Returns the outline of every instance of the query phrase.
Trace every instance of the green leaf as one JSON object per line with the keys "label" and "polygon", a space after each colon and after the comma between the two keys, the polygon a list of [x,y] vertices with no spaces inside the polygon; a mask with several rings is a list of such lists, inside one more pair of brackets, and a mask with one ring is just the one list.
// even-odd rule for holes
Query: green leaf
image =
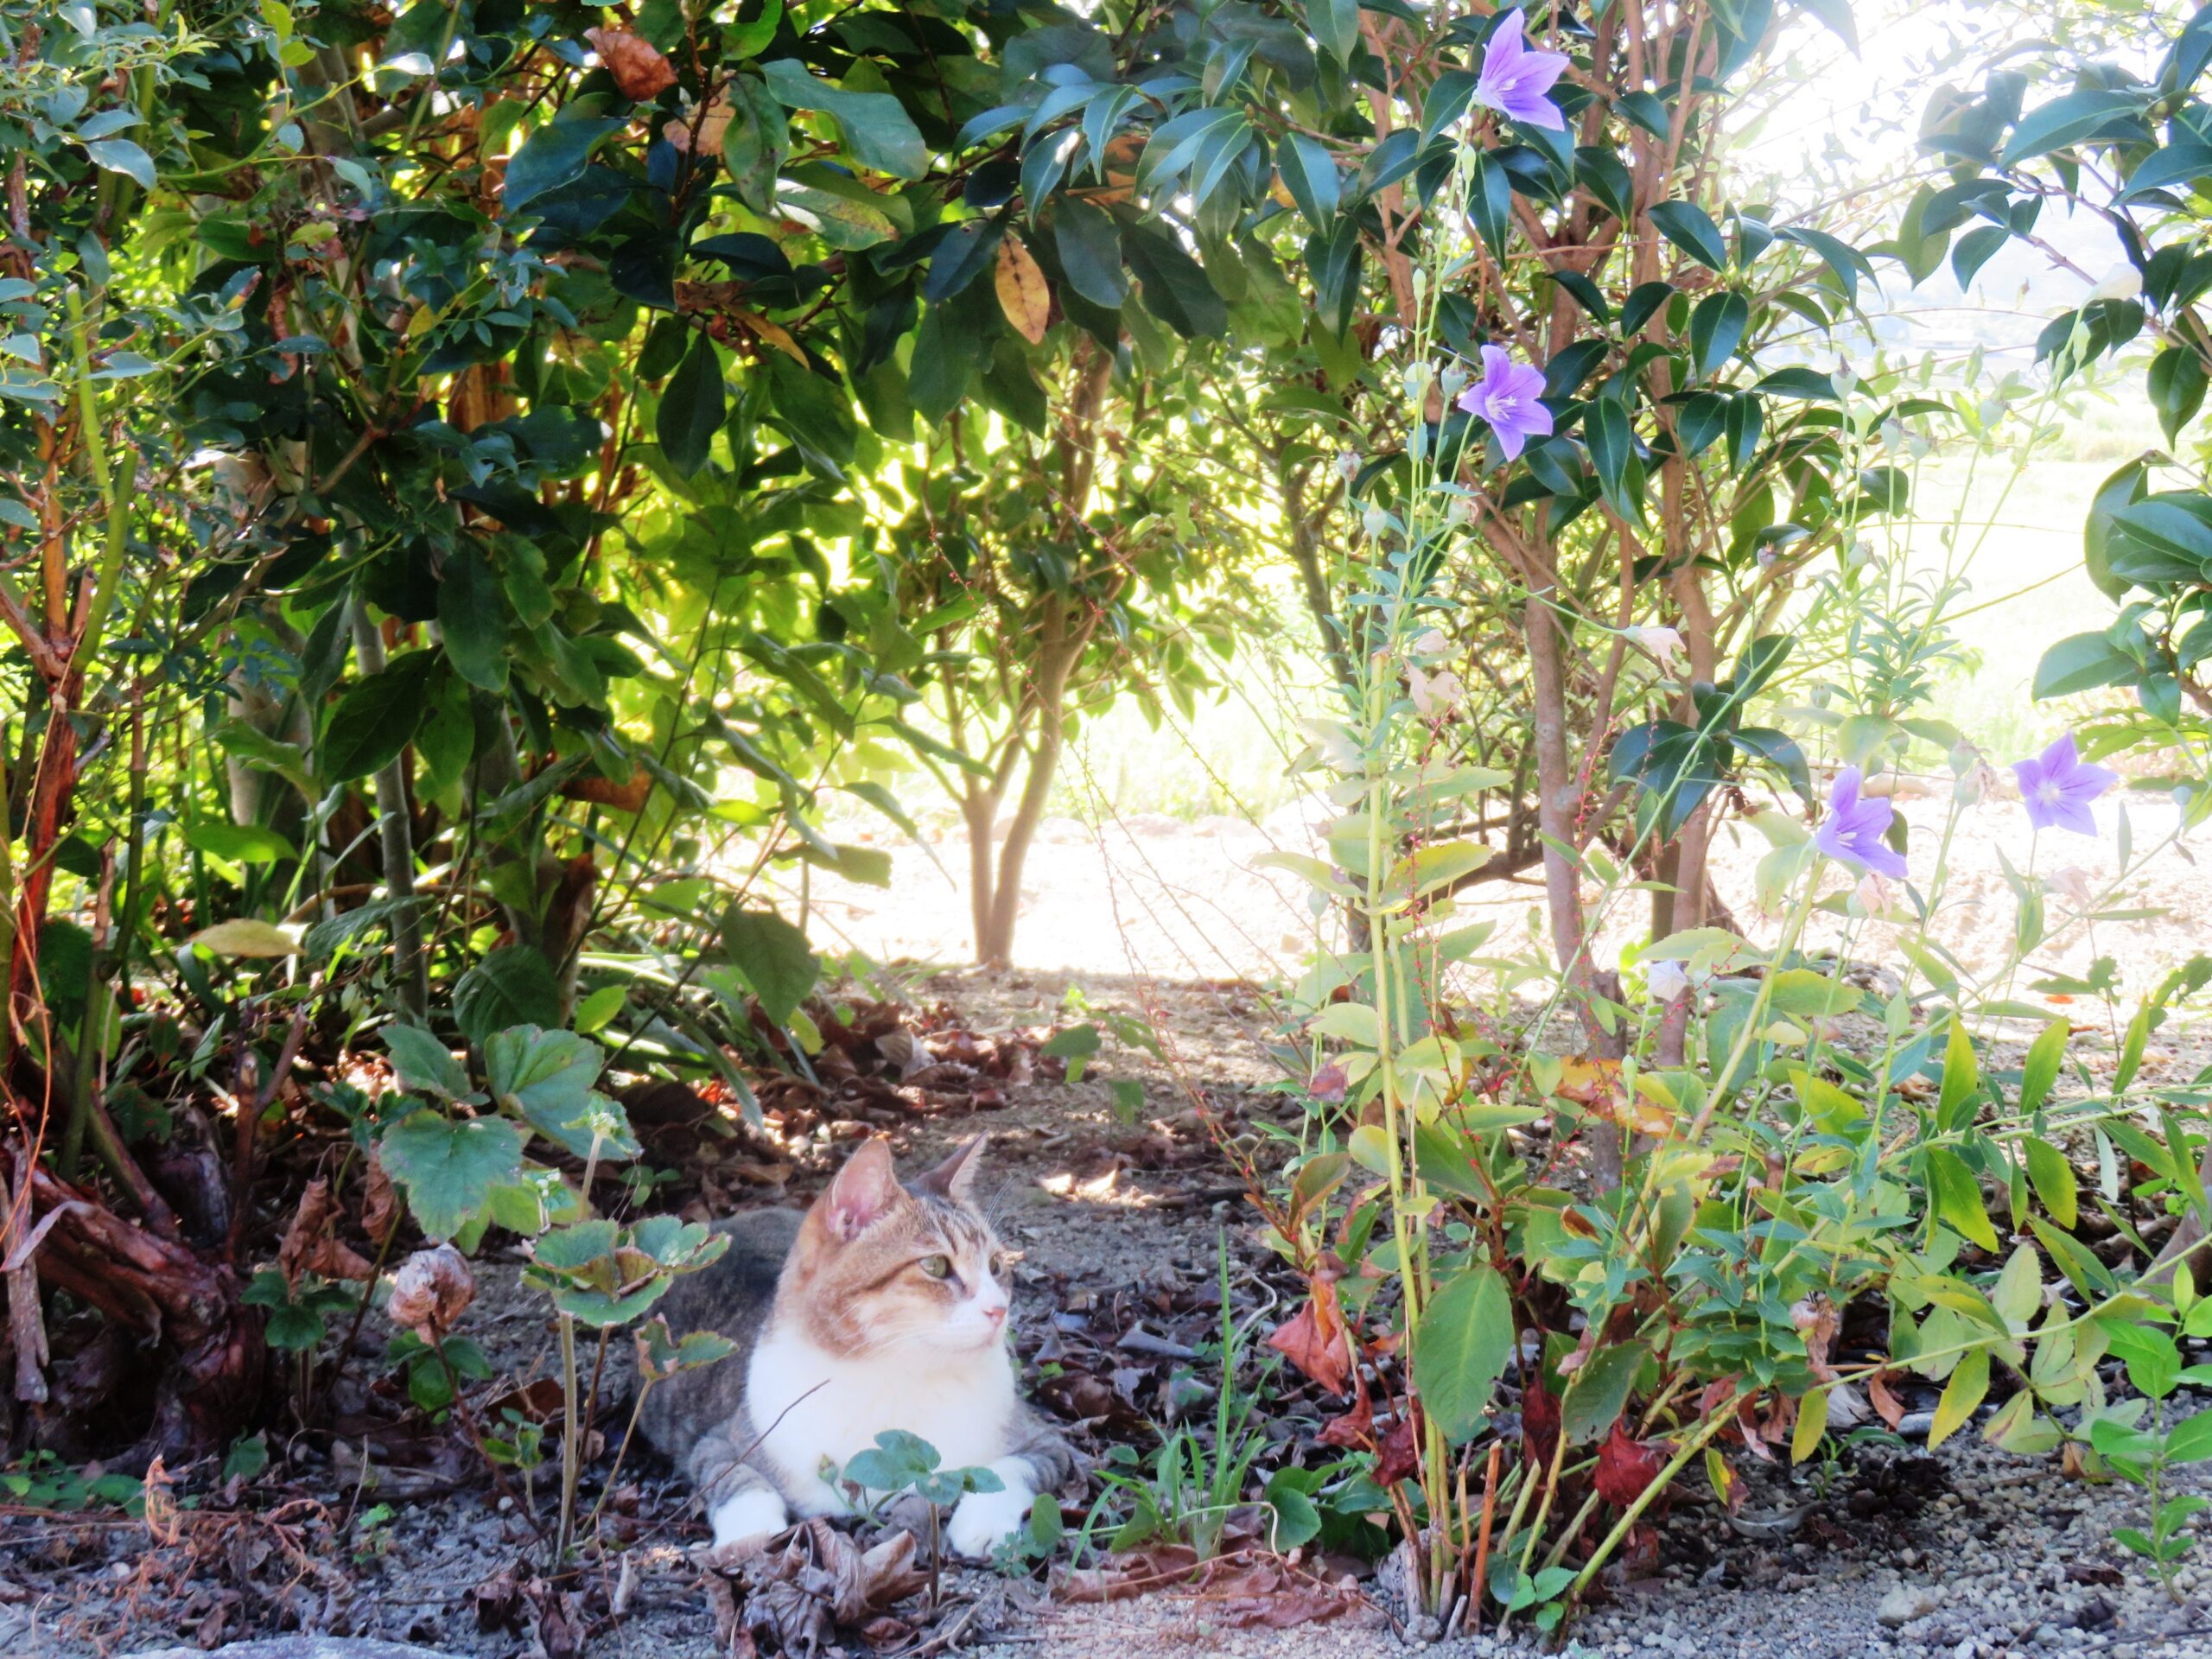
{"label": "green leaf", "polygon": [[447,556],[438,590],[438,629],[447,658],[462,680],[486,691],[504,692],[507,678],[506,636],[507,608],[503,589],[479,545],[473,539],[462,542]]}
{"label": "green leaf", "polygon": [[460,978],[453,993],[454,1015],[464,1036],[482,1046],[493,1033],[514,1026],[555,1026],[560,1023],[561,995],[553,971],[543,953],[534,946],[514,943],[490,952]]}
{"label": "green leaf", "polygon": [[1929,1185],[1939,1217],[1962,1235],[1983,1249],[1994,1252],[1999,1242],[1986,1213],[1980,1188],[1971,1171],[1956,1154],[1945,1147],[1930,1147],[1925,1154]]}
{"label": "green leaf", "polygon": [[2019,120],[2003,153],[2002,162],[2006,167],[2080,143],[2121,118],[2138,113],[2152,92],[2146,88],[2140,92],[2084,89],[2068,93],[2025,114]]}
{"label": "green leaf", "polygon": [[532,132],[507,163],[501,199],[506,213],[518,213],[539,197],[582,176],[592,150],[603,140],[628,124],[620,119],[582,116],[556,119]]}
{"label": "green leaf", "polygon": [[2063,1018],[2050,1022],[2031,1044],[2024,1061],[2018,1104],[2022,1115],[2031,1115],[2041,1109],[2058,1076],[2070,1032],[2069,1021]]}
{"label": "green leaf", "polygon": [[487,1088],[499,1106],[518,1113],[534,1128],[578,1156],[635,1157],[639,1150],[622,1107],[594,1089],[605,1059],[598,1044],[569,1032],[523,1026],[496,1032],[483,1043]]}
{"label": "green leaf", "polygon": [[325,785],[344,783],[377,772],[397,759],[414,737],[429,709],[428,685],[440,653],[419,649],[390,660],[383,672],[361,678],[341,696],[327,717],[315,760]]}
{"label": "green leaf", "polygon": [[2170,345],[2150,360],[2150,374],[2145,384],[2150,394],[2150,406],[2159,414],[2159,429],[2170,446],[2203,405],[2205,395],[2205,361],[2190,345]]}
{"label": "green leaf", "polygon": [[1671,200],[1653,205],[1648,216],[1667,238],[1698,261],[1718,271],[1726,268],[1726,259],[1725,238],[1707,212],[1687,200]]}
{"label": "green leaf", "polygon": [[626,1002],[628,989],[622,985],[609,985],[591,992],[578,1003],[573,1023],[575,1029],[581,1033],[592,1033],[601,1030],[620,1015]]}
{"label": "green leaf", "polygon": [[2166,1460],[2174,1463],[2192,1463],[2212,1459],[2212,1411],[2202,1411],[2177,1424],[2168,1433],[2165,1448]]}
{"label": "green leaf", "polygon": [[2109,1269],[2075,1239],[2038,1217],[2030,1216],[2029,1227],[2084,1298],[2092,1300],[2112,1293],[2116,1284]]}
{"label": "green leaf", "polygon": [[1971,1121],[1980,1077],[1978,1058],[1963,1019],[1954,1016],[1948,1038],[1936,1116],[1939,1128],[1947,1132],[1962,1128]]}
{"label": "green leaf", "polygon": [[383,1034],[386,1050],[401,1087],[407,1091],[430,1094],[449,1103],[471,1094],[468,1075],[441,1041],[429,1032],[415,1026],[393,1025],[385,1027]]}
{"label": "green leaf", "polygon": [[2024,1141],[2028,1176],[2041,1203],[2056,1224],[2070,1232],[2078,1221],[2078,1181],[2071,1165],[2059,1150],[2038,1137],[2030,1136]]}
{"label": "green leaf", "polygon": [[83,141],[83,148],[96,165],[105,170],[127,175],[149,193],[155,188],[156,179],[153,162],[143,146],[127,138],[105,138]]}
{"label": "green leaf", "polygon": [[1278,148],[1277,161],[1284,184],[1313,231],[1325,231],[1338,213],[1341,199],[1341,176],[1332,154],[1318,138],[1295,132],[1287,135]]}
{"label": "green leaf", "polygon": [[2074,634],[2047,649],[2037,669],[2031,694],[2037,701],[2047,700],[2107,685],[2133,683],[2141,672],[2139,665],[2101,632]]}
{"label": "green leaf", "polygon": [[817,982],[820,968],[803,931],[775,912],[732,907],[722,920],[722,938],[730,963],[747,979],[767,1018],[779,1026],[786,1023]]}
{"label": "green leaf", "polygon": [[788,108],[827,113],[836,121],[846,149],[864,167],[903,179],[921,179],[929,168],[929,150],[899,100],[887,93],[846,92],[813,76],[801,61],[785,57],[760,66],[768,88]]}
{"label": "green leaf", "polygon": [[1452,1444],[1465,1443],[1484,1427],[1495,1385],[1516,1341],[1510,1292],[1502,1276],[1486,1265],[1465,1269],[1445,1281],[1424,1310],[1414,1341],[1414,1377],[1424,1409]]}
{"label": "green leaf", "polygon": [[1128,298],[1128,289],[1123,270],[1120,233],[1111,215],[1100,208],[1072,198],[1063,198],[1055,208],[1053,228],[1057,251],[1065,277],[1081,296],[1107,309],[1118,309]]}
{"label": "green leaf", "polygon": [[1130,226],[1124,231],[1124,249],[1128,265],[1141,284],[1144,306],[1185,338],[1222,336],[1227,331],[1227,308],[1202,268],[1172,237],[1148,226]]}
{"label": "green leaf", "polygon": [[256,825],[242,825],[211,821],[191,825],[184,833],[187,844],[201,852],[232,863],[264,865],[299,856],[289,840],[276,831]]}
{"label": "green leaf", "polygon": [[449,1239],[487,1208],[493,1186],[515,1179],[519,1171],[523,1140],[514,1126],[496,1117],[454,1121],[426,1109],[413,1113],[386,1130],[380,1143],[380,1161],[387,1175],[405,1191],[412,1214],[426,1235],[437,1239]]}
{"label": "green leaf", "polygon": [[690,478],[698,473],[709,459],[713,438],[722,424],[726,415],[726,392],[719,356],[712,339],[703,331],[696,334],[690,347],[663,391],[656,414],[656,435],[664,454],[681,477]]}
{"label": "green leaf", "polygon": [[1700,378],[1709,378],[1730,359],[1741,342],[1750,318],[1749,301],[1743,294],[1732,290],[1710,295],[1700,302],[1692,315],[1690,334],[1696,372]]}
{"label": "green leaf", "polygon": [[726,94],[733,105],[733,116],[722,136],[723,161],[740,198],[757,213],[770,213],[776,205],[779,173],[790,152],[789,132],[783,109],[762,81],[750,74],[738,74],[730,80]]}
{"label": "green leaf", "polygon": [[1579,1444],[1602,1435],[1619,1419],[1635,1379],[1649,1354],[1642,1343],[1630,1342],[1599,1349],[1571,1379],[1561,1403],[1561,1433],[1569,1444]]}

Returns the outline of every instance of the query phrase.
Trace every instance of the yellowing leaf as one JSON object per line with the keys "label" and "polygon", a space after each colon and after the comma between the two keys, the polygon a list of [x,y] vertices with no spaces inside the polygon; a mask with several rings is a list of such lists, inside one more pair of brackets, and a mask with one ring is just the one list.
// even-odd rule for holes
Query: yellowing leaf
{"label": "yellowing leaf", "polygon": [[1816,1451],[1824,1436],[1828,1418],[1829,1390],[1821,1387],[1808,1394],[1802,1401],[1791,1441],[1790,1453],[1792,1464],[1802,1463]]}
{"label": "yellowing leaf", "polygon": [[1961,1356],[1938,1402],[1927,1442],[1930,1451],[1964,1424],[1987,1393],[1990,1357],[1986,1348],[1975,1348]]}
{"label": "yellowing leaf", "polygon": [[1371,1049],[1379,1046],[1380,1027],[1375,1008],[1364,1003],[1333,1003],[1316,1015],[1310,1024],[1310,1030],[1316,1035],[1350,1041]]}
{"label": "yellowing leaf", "polygon": [[732,314],[735,320],[762,342],[781,351],[803,367],[810,367],[807,355],[788,332],[777,323],[750,311],[741,308]]}
{"label": "yellowing leaf", "polygon": [[1355,1162],[1376,1174],[1388,1176],[1390,1169],[1390,1143],[1386,1131],[1378,1125],[1363,1124],[1355,1128],[1348,1141],[1347,1148]]}
{"label": "yellowing leaf", "polygon": [[219,955],[249,957],[279,958],[297,954],[301,947],[293,934],[272,924],[247,918],[237,918],[212,925],[193,935],[190,942]]}
{"label": "yellowing leaf", "polygon": [[1014,235],[1002,236],[997,249],[995,280],[998,298],[1007,320],[1031,344],[1041,343],[1049,325],[1052,308],[1049,286],[1035,259]]}

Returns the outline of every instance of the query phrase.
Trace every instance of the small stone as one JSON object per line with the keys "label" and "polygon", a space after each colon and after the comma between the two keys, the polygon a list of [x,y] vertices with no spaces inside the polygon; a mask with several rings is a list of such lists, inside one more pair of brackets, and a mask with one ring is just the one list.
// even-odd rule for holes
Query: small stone
{"label": "small stone", "polygon": [[1885,1627],[1897,1628],[1933,1613],[1941,1605],[1942,1598],[1937,1592],[1925,1586],[1900,1585],[1884,1596],[1877,1609],[1877,1618]]}

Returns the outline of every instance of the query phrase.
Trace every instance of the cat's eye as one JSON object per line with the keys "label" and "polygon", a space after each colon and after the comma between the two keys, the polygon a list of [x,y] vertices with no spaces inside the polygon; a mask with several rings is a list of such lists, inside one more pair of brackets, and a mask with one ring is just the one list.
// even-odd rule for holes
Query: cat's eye
{"label": "cat's eye", "polygon": [[947,1279],[951,1272],[951,1262],[945,1255],[933,1255],[919,1259],[917,1265],[925,1275],[933,1280],[942,1281]]}

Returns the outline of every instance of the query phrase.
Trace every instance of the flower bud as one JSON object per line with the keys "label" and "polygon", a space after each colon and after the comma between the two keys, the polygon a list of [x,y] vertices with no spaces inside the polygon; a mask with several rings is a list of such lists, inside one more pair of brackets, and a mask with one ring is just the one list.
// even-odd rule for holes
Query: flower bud
{"label": "flower bud", "polygon": [[1337,468],[1341,478],[1348,484],[1355,478],[1360,467],[1360,459],[1352,450],[1347,449],[1341,452],[1338,459]]}
{"label": "flower bud", "polygon": [[1402,384],[1408,402],[1420,402],[1425,395],[1433,372],[1431,365],[1425,362],[1410,364],[1403,372]]}
{"label": "flower bud", "polygon": [[1381,539],[1389,527],[1389,514],[1378,505],[1371,505],[1364,512],[1362,521],[1365,531],[1371,538]]}
{"label": "flower bud", "polygon": [[1859,378],[1853,368],[1847,363],[1840,363],[1831,375],[1831,380],[1839,398],[1849,399],[1859,383]]}
{"label": "flower bud", "polygon": [[1446,400],[1455,399],[1469,383],[1469,374],[1465,366],[1456,361],[1446,365],[1439,376],[1440,386]]}

